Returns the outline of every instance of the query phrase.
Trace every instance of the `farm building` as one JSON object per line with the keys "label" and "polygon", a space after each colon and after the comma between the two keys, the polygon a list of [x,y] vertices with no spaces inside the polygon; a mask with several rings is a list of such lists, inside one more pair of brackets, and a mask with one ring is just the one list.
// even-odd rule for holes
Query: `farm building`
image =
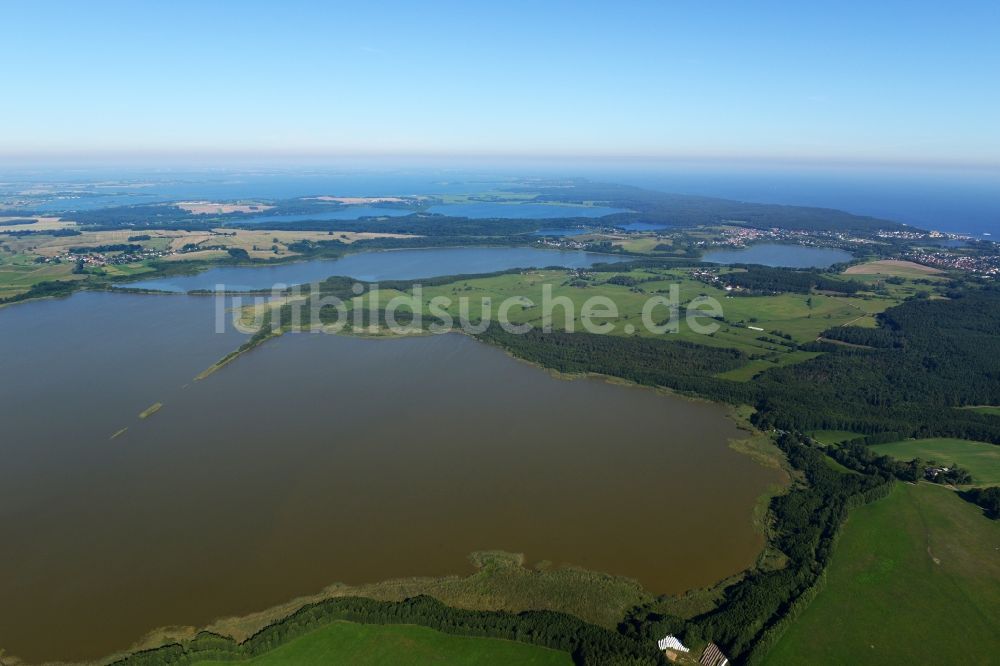
{"label": "farm building", "polygon": [[685,646],[673,635],[668,635],[658,641],[658,645],[659,649],[665,651],[669,650],[677,652],[689,652],[690,650]]}
{"label": "farm building", "polygon": [[700,659],[700,663],[706,666],[726,666],[729,662],[728,658],[724,655],[719,647],[713,643],[709,643],[706,647]]}

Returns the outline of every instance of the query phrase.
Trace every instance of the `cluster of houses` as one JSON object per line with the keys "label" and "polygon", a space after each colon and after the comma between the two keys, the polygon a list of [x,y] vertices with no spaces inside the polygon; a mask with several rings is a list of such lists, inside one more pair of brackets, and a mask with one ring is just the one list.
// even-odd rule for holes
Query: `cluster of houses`
{"label": "cluster of houses", "polygon": [[145,248],[137,251],[117,252],[102,252],[79,254],[69,252],[61,254],[55,257],[45,259],[44,263],[59,263],[63,261],[79,261],[88,266],[101,267],[112,265],[124,265],[139,262],[147,259],[158,258],[168,254],[167,252]]}
{"label": "cluster of houses", "polygon": [[716,270],[712,269],[697,268],[690,271],[690,275],[694,279],[715,287],[721,288],[728,292],[741,289],[740,287],[732,285],[726,283]]}
{"label": "cluster of houses", "polygon": [[962,255],[945,252],[923,252],[904,256],[905,259],[936,268],[960,270],[995,277],[1000,275],[1000,255],[988,255],[974,256]]}

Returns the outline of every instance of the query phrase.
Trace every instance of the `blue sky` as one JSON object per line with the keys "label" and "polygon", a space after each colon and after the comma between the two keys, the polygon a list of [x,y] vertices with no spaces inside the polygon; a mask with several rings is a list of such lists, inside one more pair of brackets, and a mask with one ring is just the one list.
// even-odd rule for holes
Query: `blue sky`
{"label": "blue sky", "polygon": [[728,2],[666,0],[651,2],[330,2],[3,2],[0,155],[136,154],[449,155],[715,157],[985,164],[1000,164],[1000,2]]}

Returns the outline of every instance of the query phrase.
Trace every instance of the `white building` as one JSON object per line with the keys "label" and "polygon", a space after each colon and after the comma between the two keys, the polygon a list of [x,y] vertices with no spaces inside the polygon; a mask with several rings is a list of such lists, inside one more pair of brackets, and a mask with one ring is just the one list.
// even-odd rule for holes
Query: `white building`
{"label": "white building", "polygon": [[680,652],[689,652],[689,648],[685,647],[677,638],[672,635],[668,635],[658,641],[658,646],[660,650],[672,650]]}

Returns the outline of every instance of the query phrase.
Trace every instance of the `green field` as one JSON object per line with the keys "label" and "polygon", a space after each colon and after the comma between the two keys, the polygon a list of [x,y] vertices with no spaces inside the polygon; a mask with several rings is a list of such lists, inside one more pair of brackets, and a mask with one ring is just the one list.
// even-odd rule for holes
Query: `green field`
{"label": "green field", "polygon": [[[849,324],[857,326],[874,325],[874,315],[898,303],[895,299],[800,294],[748,297],[732,297],[724,290],[692,278],[688,269],[646,268],[629,271],[577,275],[565,270],[542,270],[480,278],[464,279],[423,289],[423,302],[442,296],[453,300],[448,313],[458,316],[458,299],[468,298],[470,318],[474,320],[481,315],[481,298],[491,298],[494,310],[506,298],[520,296],[529,298],[536,305],[527,307],[516,306],[507,312],[513,324],[529,323],[538,328],[543,322],[542,301],[543,285],[552,285],[552,298],[566,297],[574,305],[574,330],[582,330],[580,315],[584,302],[595,296],[606,296],[615,303],[619,317],[611,320],[614,334],[655,335],[642,326],[642,309],[651,296],[668,296],[672,286],[677,285],[681,309],[680,330],[669,337],[712,346],[739,349],[756,358],[768,357],[733,376],[736,381],[745,381],[761,370],[807,359],[811,356],[804,352],[792,352],[791,344],[812,342],[827,328]],[[711,335],[703,335],[690,330],[684,315],[690,302],[700,296],[713,297],[722,306],[723,318],[719,330]],[[558,304],[553,311],[553,327],[564,329],[564,308]],[[639,282],[634,286],[611,284],[607,281],[617,275],[626,275]],[[659,322],[667,317],[668,309],[661,307],[654,311],[654,321]],[[399,293],[386,290],[382,295],[382,304]],[[773,335],[777,332],[791,336],[792,341],[783,341]]]}
{"label": "green field", "polygon": [[898,484],[889,497],[851,512],[829,566],[825,587],[769,653],[766,664],[782,665],[946,663],[992,664],[1000,651],[1000,556],[1000,524],[983,518],[977,508],[961,500],[954,492],[926,482],[918,485]]}
{"label": "green field", "polygon": [[23,293],[39,282],[61,280],[82,280],[85,276],[72,274],[74,265],[69,263],[55,264],[36,264],[24,255],[17,255],[13,257],[0,255],[0,299]]}
{"label": "green field", "polygon": [[906,261],[892,260],[876,260],[847,268],[845,274],[854,279],[869,277],[880,279],[886,277],[896,277],[937,280],[946,279],[940,270]]}
{"label": "green field", "polygon": [[[566,665],[573,664],[569,654],[545,648],[500,639],[454,636],[424,627],[409,625],[374,625],[345,622],[333,622],[267,653],[241,663],[260,665],[312,665],[340,664],[356,666],[390,664],[397,666],[439,664],[465,664],[479,666],[521,664],[532,666]],[[202,666],[234,662],[197,662]]]}
{"label": "green field", "polygon": [[969,471],[973,478],[973,483],[977,485],[1000,485],[1000,446],[986,443],[958,439],[938,438],[934,439],[910,440],[873,446],[873,451],[903,460],[910,460],[917,458],[927,461],[932,460],[945,465],[955,464]]}
{"label": "green field", "polygon": [[749,381],[762,372],[772,368],[781,367],[805,361],[818,356],[818,352],[796,351],[777,352],[766,358],[755,359],[736,369],[717,374],[717,377],[734,381]]}
{"label": "green field", "polygon": [[973,407],[969,407],[966,409],[977,412],[991,415],[1000,416],[1000,406],[975,406]]}

